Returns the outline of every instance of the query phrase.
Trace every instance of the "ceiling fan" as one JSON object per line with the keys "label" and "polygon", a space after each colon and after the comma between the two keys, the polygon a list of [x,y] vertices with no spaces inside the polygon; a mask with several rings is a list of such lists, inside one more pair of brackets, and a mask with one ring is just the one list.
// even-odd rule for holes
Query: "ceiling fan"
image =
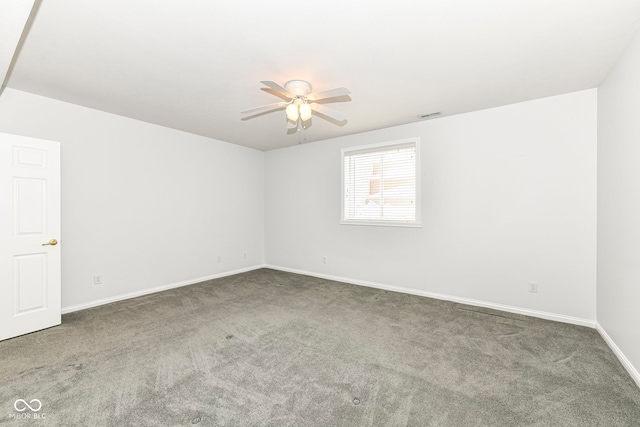
{"label": "ceiling fan", "polygon": [[327,118],[339,125],[346,122],[346,116],[342,113],[334,109],[327,107],[315,101],[320,101],[323,103],[332,98],[348,96],[351,92],[345,87],[339,87],[314,93],[311,92],[312,88],[310,83],[302,80],[292,80],[284,84],[284,88],[277,83],[270,81],[261,81],[261,83],[269,87],[271,90],[263,88],[265,90],[286,100],[285,101],[252,108],[241,111],[242,114],[264,114],[283,109],[285,109],[287,119],[290,123],[295,124],[298,131],[302,127],[306,127],[305,123],[311,118],[313,113],[318,113],[320,117]]}

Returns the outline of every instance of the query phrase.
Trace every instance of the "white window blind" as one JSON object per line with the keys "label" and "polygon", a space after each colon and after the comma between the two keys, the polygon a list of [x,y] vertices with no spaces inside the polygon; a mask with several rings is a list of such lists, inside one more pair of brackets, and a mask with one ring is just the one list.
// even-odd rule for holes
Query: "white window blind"
{"label": "white window blind", "polygon": [[390,225],[419,225],[418,176],[419,169],[418,156],[418,138],[415,139],[355,148],[343,149],[343,223]]}

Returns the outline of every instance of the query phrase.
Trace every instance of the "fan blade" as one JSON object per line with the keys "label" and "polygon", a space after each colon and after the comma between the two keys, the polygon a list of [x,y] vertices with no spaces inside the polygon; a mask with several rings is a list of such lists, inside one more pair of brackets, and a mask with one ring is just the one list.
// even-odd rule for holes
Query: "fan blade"
{"label": "fan blade", "polygon": [[307,100],[313,101],[330,98],[349,95],[351,92],[345,87],[338,87],[331,89],[327,90],[316,93],[313,93],[307,96]]}
{"label": "fan blade", "polygon": [[278,102],[280,103],[275,103],[257,107],[252,108],[241,111],[242,114],[244,114],[256,112],[263,110],[275,109],[280,108],[289,104],[289,102]]}
{"label": "fan blade", "polygon": [[290,135],[294,134],[298,132],[299,132],[299,126],[300,120],[296,120],[296,122],[295,123],[290,121],[291,120],[287,120],[287,134]]}
{"label": "fan blade", "polygon": [[309,104],[313,110],[319,113],[335,120],[339,122],[343,122],[347,119],[345,115],[339,111],[316,103]]}
{"label": "fan blade", "polygon": [[295,96],[289,92],[284,88],[276,83],[271,81],[261,81],[261,83],[269,87],[279,93],[287,97],[292,99],[296,97]]}

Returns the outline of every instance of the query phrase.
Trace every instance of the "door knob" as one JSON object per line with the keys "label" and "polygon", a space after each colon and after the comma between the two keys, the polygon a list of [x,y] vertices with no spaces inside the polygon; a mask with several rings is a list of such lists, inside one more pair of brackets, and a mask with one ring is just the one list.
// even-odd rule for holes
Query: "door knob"
{"label": "door knob", "polygon": [[56,239],[52,239],[47,243],[41,245],[44,246],[49,245],[54,246],[58,244],[58,241]]}

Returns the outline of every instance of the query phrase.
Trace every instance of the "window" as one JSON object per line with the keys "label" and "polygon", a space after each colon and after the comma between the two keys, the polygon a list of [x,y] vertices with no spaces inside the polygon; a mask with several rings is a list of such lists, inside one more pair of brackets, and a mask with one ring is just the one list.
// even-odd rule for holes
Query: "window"
{"label": "window", "polygon": [[342,224],[374,225],[420,226],[419,191],[419,137],[406,140],[342,149],[342,173],[343,192],[342,197]]}

